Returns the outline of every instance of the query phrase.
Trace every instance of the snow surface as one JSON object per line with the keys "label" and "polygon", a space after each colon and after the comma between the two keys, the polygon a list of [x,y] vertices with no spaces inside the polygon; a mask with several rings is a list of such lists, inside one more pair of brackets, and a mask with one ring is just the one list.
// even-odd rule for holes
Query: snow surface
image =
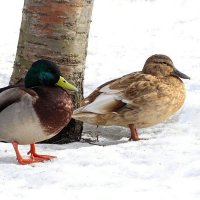
{"label": "snow surface", "polygon": [[[170,56],[177,68],[191,77],[191,80],[184,80],[187,91],[187,98],[183,107],[178,113],[165,122],[153,127],[139,130],[141,137],[150,139],[137,142],[128,142],[129,130],[124,128],[114,127],[101,127],[98,146],[82,142],[63,145],[57,145],[37,144],[38,153],[57,155],[57,159],[51,161],[24,166],[19,165],[15,159],[15,154],[11,144],[0,143],[0,198],[13,199],[17,200],[43,198],[56,198],[73,200],[86,199],[104,200],[113,199],[117,200],[126,199],[132,199],[143,200],[148,199],[161,200],[200,200],[200,136],[199,132],[200,126],[200,36],[200,5],[199,0],[121,0],[95,0],[91,28],[85,74],[85,97],[99,85],[106,81],[134,71],[141,70],[146,59],[152,54],[161,53]],[[1,2],[0,13],[0,21],[1,27],[0,36],[0,86],[2,87],[8,84],[15,55],[20,25],[23,0],[14,1],[9,0]],[[85,125],[83,135],[85,139],[91,138],[95,140],[96,127]],[[29,150],[29,146],[19,146],[23,156]]]}

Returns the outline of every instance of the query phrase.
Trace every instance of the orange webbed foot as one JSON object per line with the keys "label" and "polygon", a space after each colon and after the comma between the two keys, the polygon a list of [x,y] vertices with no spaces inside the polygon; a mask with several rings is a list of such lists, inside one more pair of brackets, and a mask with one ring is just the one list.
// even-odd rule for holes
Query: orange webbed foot
{"label": "orange webbed foot", "polygon": [[51,159],[56,158],[56,156],[45,155],[41,155],[36,153],[35,145],[33,144],[31,144],[30,147],[31,147],[30,150],[27,154],[29,155],[30,153],[30,157],[34,160],[37,160],[39,162],[46,160],[50,160]]}
{"label": "orange webbed foot", "polygon": [[51,159],[56,158],[56,156],[44,155],[40,155],[36,153],[35,146],[36,145],[32,144],[29,146],[31,147],[29,152],[26,154],[30,154],[30,158],[26,159],[23,158],[20,153],[18,149],[18,144],[17,142],[13,142],[12,144],[15,150],[17,159],[20,165],[21,164],[23,165],[30,164],[38,162],[42,162],[46,160],[50,160]]}

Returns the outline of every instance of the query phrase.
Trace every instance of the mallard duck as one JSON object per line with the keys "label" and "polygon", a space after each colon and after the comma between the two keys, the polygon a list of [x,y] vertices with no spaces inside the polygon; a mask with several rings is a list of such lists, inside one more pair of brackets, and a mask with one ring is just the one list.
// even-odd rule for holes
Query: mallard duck
{"label": "mallard duck", "polygon": [[[35,143],[48,139],[54,136],[70,121],[73,110],[73,104],[69,94],[66,90],[72,90],[77,91],[76,87],[66,81],[62,76],[57,65],[50,61],[46,60],[38,60],[32,64],[25,77],[24,86],[13,85],[0,89],[0,139],[12,143],[15,151],[17,159],[20,164],[28,164],[50,159],[56,156],[42,155],[37,154],[35,148]],[[23,145],[30,144],[30,151],[27,153],[30,154],[30,158],[24,159],[21,155],[18,149],[18,144]]]}
{"label": "mallard duck", "polygon": [[163,121],[180,109],[184,102],[185,98],[185,90],[183,82],[180,78],[186,79],[190,79],[189,77],[176,69],[171,59],[165,55],[153,55],[147,59],[142,70],[138,72],[134,72],[113,80],[107,82],[100,86],[86,98],[83,100],[81,107],[75,110],[72,117],[75,119],[91,124],[98,125],[110,126],[114,125],[118,126],[129,127],[131,134],[130,140],[136,141],[140,139],[138,135],[137,128],[144,128],[152,126]]}

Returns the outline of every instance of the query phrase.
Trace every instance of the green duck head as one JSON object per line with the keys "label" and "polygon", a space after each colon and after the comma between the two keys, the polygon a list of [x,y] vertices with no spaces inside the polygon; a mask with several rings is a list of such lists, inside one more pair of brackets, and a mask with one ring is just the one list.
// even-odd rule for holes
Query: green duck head
{"label": "green duck head", "polygon": [[58,86],[66,90],[78,91],[78,89],[73,85],[66,81],[64,77],[62,77],[61,73],[57,65],[54,63],[50,61],[41,59],[33,63],[31,67],[28,71],[25,77],[25,87],[28,88],[29,88],[37,86]]}

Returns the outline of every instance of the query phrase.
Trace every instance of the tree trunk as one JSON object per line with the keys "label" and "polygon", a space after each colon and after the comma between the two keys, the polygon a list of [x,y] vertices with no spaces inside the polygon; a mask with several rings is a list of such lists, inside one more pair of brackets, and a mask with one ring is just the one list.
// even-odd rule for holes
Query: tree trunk
{"label": "tree trunk", "polygon": [[[33,62],[39,59],[47,59],[57,63],[60,68],[64,77],[75,85],[81,92],[73,95],[75,107],[79,107],[80,102],[83,97],[83,88],[84,66],[86,57],[88,40],[88,36],[91,19],[91,16],[93,4],[93,0],[25,0],[24,3],[22,19],[20,33],[14,67],[10,82],[10,84],[14,84],[23,81],[25,75],[32,62]],[[50,143],[65,143],[80,140],[82,129],[82,123],[72,119],[71,121],[58,135],[51,139],[46,141]]]}

